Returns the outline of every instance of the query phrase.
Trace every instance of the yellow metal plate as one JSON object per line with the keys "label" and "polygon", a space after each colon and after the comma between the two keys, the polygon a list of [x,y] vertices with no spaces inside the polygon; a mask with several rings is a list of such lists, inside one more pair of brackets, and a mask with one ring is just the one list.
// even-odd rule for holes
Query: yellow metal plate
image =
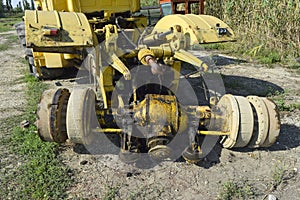
{"label": "yellow metal plate", "polygon": [[[85,15],[81,13],[69,12],[45,11],[34,11],[26,10],[25,15],[26,45],[33,48],[36,47],[50,48],[65,47],[84,47],[93,45],[93,34],[88,21]],[[58,35],[48,36],[44,35],[44,30],[48,28],[58,29]]]}
{"label": "yellow metal plate", "polygon": [[[235,36],[233,30],[225,23],[219,19],[215,17],[208,15],[199,15],[191,14],[183,15],[176,14],[172,15],[169,15],[162,18],[158,22],[154,28],[153,32],[164,32],[168,31],[172,27],[176,25],[180,25],[183,29],[183,33],[190,35],[191,41],[191,45],[195,44],[204,43],[213,43],[218,42],[235,41]],[[217,30],[218,26],[220,28],[225,28],[228,30],[228,34],[224,35],[219,35]],[[172,38],[167,38],[170,39]]]}

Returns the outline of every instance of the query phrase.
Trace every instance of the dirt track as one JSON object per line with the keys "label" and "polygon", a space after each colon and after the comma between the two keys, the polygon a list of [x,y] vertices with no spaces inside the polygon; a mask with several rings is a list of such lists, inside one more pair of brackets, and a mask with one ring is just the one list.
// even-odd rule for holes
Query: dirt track
{"label": "dirt track", "polygon": [[[224,188],[221,184],[233,181],[252,188],[256,199],[264,199],[269,194],[273,194],[279,199],[296,199],[300,197],[300,178],[299,174],[300,166],[300,110],[295,110],[291,112],[281,112],[281,132],[276,144],[269,148],[253,150],[248,149],[236,150],[227,150],[217,146],[205,160],[197,165],[191,165],[182,161],[174,162],[165,162],[153,168],[143,170],[120,162],[116,154],[89,155],[81,145],[63,145],[60,156],[63,163],[75,171],[75,183],[68,191],[70,199],[77,198],[102,199],[110,194],[117,199],[217,199],[219,194]],[[233,94],[244,95],[252,94],[261,95],[276,91],[285,91],[286,103],[300,103],[300,74],[281,67],[269,68],[249,63],[235,64],[236,59],[220,55],[213,58],[217,61],[217,66],[224,76],[225,83],[231,87],[226,89]],[[22,67],[26,67],[19,59],[23,56],[21,47],[16,45],[7,50],[0,52],[1,81],[0,104],[1,113],[0,120],[22,113],[24,103],[23,94],[24,84],[17,82],[22,75]],[[282,182],[275,188],[276,174],[282,174]],[[70,83],[61,81],[62,85],[70,85]],[[0,149],[1,153],[5,154],[4,149]],[[1,35],[1,41],[6,35]],[[56,81],[49,83],[53,85]]]}

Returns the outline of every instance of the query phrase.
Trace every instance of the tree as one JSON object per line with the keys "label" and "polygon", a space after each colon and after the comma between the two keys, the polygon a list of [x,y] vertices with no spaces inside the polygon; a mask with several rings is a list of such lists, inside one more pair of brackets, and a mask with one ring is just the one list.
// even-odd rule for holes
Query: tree
{"label": "tree", "polygon": [[31,10],[35,10],[34,0],[31,0]]}
{"label": "tree", "polygon": [[13,10],[12,2],[13,1],[9,0],[9,3],[8,1],[10,9]]}
{"label": "tree", "polygon": [[22,6],[20,0],[17,6],[18,7],[22,9]]}
{"label": "tree", "polygon": [[29,10],[30,8],[30,4],[26,1],[28,0],[23,0],[23,6],[24,10]]}
{"label": "tree", "polygon": [[12,5],[11,0],[6,0],[6,7],[8,12],[9,10],[9,12],[13,10],[13,9]]}
{"label": "tree", "polygon": [[19,1],[16,8],[13,10],[16,12],[23,12],[21,2]]}
{"label": "tree", "polygon": [[0,0],[0,17],[4,17],[4,7],[3,0]]}

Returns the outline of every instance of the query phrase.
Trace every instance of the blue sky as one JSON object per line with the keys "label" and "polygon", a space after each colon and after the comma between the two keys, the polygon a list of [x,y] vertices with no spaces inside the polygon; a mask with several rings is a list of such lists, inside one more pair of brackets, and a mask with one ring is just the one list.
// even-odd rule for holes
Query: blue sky
{"label": "blue sky", "polygon": [[[12,0],[12,3],[13,7],[17,7],[16,6],[20,0]],[[2,1],[5,3],[7,1]]]}

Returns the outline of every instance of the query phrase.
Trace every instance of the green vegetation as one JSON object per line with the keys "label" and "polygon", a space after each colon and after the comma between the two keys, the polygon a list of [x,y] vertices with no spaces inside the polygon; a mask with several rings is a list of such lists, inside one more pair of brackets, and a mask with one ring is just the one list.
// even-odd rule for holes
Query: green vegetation
{"label": "green vegetation", "polygon": [[223,183],[220,191],[218,196],[220,200],[245,199],[249,199],[254,197],[254,188],[246,181],[234,181],[230,180],[230,181]]}
{"label": "green vegetation", "polygon": [[27,103],[26,112],[23,118],[29,120],[31,124],[29,128],[22,128],[17,126],[13,130],[13,136],[5,143],[11,148],[11,152],[16,154],[21,158],[23,158],[22,163],[16,170],[15,174],[12,174],[5,178],[3,185],[10,185],[11,188],[0,192],[4,194],[2,196],[10,194],[14,199],[56,199],[65,197],[65,191],[71,183],[70,170],[63,165],[57,156],[59,149],[59,145],[52,143],[48,143],[42,142],[36,133],[36,127],[33,125],[35,121],[35,115],[37,104],[41,94],[47,87],[44,83],[38,81],[33,77],[29,75],[26,75],[25,80],[27,84],[27,89],[26,94],[28,105]]}
{"label": "green vegetation", "polygon": [[243,1],[227,0],[222,1],[216,0],[206,1],[205,13],[216,16],[223,20],[235,31],[238,40],[236,43],[232,43],[230,48],[237,53],[247,54],[249,53],[253,55],[252,50],[258,47],[260,47],[255,54],[263,63],[273,63],[281,61],[288,62],[289,59],[294,59],[299,56],[300,52],[299,40],[300,24],[300,2],[295,0],[256,0],[252,1],[248,0]]}
{"label": "green vegetation", "polygon": [[281,184],[283,180],[286,170],[285,167],[276,165],[274,170],[273,170],[271,174],[272,182],[274,183],[272,183],[275,188]]}
{"label": "green vegetation", "polygon": [[203,48],[207,50],[222,50],[226,49],[226,44],[224,43],[214,43],[210,44],[204,44],[200,45],[200,48]]}
{"label": "green vegetation", "polygon": [[116,187],[109,186],[108,189],[103,198],[105,200],[111,200],[115,199],[115,198],[119,191],[119,189],[120,188]]}
{"label": "green vegetation", "polygon": [[26,0],[19,1],[15,8],[14,6],[13,8],[12,4],[12,0],[0,0],[0,18],[3,17],[19,15],[21,13],[23,13],[23,7],[25,11],[26,10],[30,10],[28,9],[34,10],[35,8],[34,4],[34,0],[30,0],[29,2]]}
{"label": "green vegetation", "polygon": [[0,44],[0,51],[5,51],[9,49],[10,45],[14,43],[18,43],[19,41],[19,40],[18,36],[14,35],[9,35],[5,37],[4,43]]}
{"label": "green vegetation", "polygon": [[14,26],[13,28],[14,24],[15,24],[22,21],[22,18],[20,17],[9,17],[7,18],[0,18],[0,32],[4,32],[12,30],[14,30]]}
{"label": "green vegetation", "polygon": [[19,40],[17,36],[15,35],[11,35],[7,36],[3,36],[4,39],[5,37],[4,43],[1,44],[0,42],[0,51],[5,51],[9,49],[12,44],[20,42],[19,41]]}
{"label": "green vegetation", "polygon": [[6,39],[11,43],[18,43],[19,41],[19,39],[17,35],[9,35]]}
{"label": "green vegetation", "polygon": [[5,44],[0,44],[0,51],[4,51],[8,49],[9,48],[9,44],[7,43],[3,43]]}
{"label": "green vegetation", "polygon": [[158,0],[141,0],[141,6],[149,6],[158,5]]}
{"label": "green vegetation", "polygon": [[300,109],[300,103],[287,104],[285,100],[285,93],[283,92],[279,92],[277,91],[273,94],[268,95],[276,104],[277,106],[280,111],[292,111],[296,109]]}

